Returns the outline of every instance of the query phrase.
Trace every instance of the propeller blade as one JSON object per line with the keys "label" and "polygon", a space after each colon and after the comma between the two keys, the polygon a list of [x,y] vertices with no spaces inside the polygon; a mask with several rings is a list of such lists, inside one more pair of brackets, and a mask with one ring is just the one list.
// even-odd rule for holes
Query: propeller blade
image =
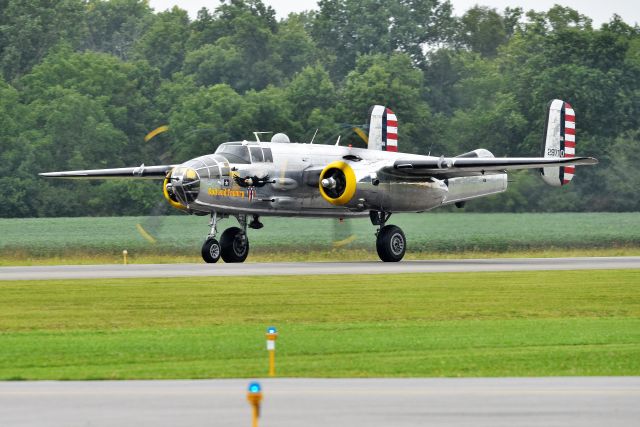
{"label": "propeller blade", "polygon": [[144,137],[144,141],[147,142],[154,138],[156,136],[160,134],[169,130],[169,126],[168,125],[164,125],[157,128],[150,132]]}

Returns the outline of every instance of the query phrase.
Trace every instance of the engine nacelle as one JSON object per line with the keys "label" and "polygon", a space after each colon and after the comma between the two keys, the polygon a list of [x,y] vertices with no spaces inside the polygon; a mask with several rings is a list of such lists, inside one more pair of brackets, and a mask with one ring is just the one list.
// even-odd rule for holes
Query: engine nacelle
{"label": "engine nacelle", "polygon": [[351,164],[344,161],[336,161],[327,165],[321,172],[319,178],[319,190],[323,199],[333,205],[356,211],[370,210],[418,212],[427,210],[441,205],[448,191],[446,184],[442,180],[433,179],[429,180],[404,178],[399,179],[384,173],[380,175],[376,172],[385,166],[385,162]]}

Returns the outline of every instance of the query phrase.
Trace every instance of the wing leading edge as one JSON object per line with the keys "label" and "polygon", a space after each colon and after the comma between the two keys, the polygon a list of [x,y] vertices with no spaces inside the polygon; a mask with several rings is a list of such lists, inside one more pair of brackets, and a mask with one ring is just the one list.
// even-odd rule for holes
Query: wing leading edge
{"label": "wing leading edge", "polygon": [[552,158],[536,158],[532,157],[510,158],[481,157],[477,158],[449,158],[442,157],[436,158],[402,160],[396,160],[393,165],[393,172],[397,174],[416,176],[431,176],[446,175],[450,177],[466,175],[471,172],[482,173],[492,171],[500,171],[526,169],[533,169],[551,166],[561,166],[594,165],[598,163],[597,159],[590,157]]}
{"label": "wing leading edge", "polygon": [[52,178],[81,179],[98,179],[121,178],[163,179],[165,178],[167,173],[175,167],[175,165],[169,165],[147,166],[143,165],[137,167],[102,169],[66,171],[42,173],[38,174],[43,177]]}

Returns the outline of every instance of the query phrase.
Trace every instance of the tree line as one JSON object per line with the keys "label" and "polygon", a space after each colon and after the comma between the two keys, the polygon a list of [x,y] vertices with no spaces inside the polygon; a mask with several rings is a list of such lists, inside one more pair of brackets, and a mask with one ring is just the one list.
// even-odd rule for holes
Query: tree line
{"label": "tree line", "polygon": [[[177,163],[214,150],[221,142],[253,138],[253,131],[285,132],[295,141],[308,142],[317,130],[316,143],[333,143],[340,134],[345,144],[364,145],[352,128],[366,126],[368,108],[376,102],[390,106],[399,116],[401,152],[452,156],[483,146],[498,156],[540,155],[546,104],[555,97],[571,102],[577,113],[577,154],[599,157],[599,166],[579,169],[571,185],[558,189],[548,189],[534,172],[515,173],[508,193],[467,204],[467,211],[639,211],[640,161],[640,29],[614,15],[610,21],[594,29],[591,19],[575,10],[557,5],[545,12],[525,11],[519,8],[495,9],[477,5],[456,18],[448,0],[319,0],[316,10],[277,19],[275,11],[260,0],[223,0],[214,10],[202,9],[194,20],[180,7],[157,13],[143,0],[0,0],[0,217],[147,214],[162,197],[159,182],[108,181],[94,182],[43,180],[36,175],[41,171],[132,166],[140,164]],[[167,124],[170,130],[145,143],[144,136],[152,129]]]}

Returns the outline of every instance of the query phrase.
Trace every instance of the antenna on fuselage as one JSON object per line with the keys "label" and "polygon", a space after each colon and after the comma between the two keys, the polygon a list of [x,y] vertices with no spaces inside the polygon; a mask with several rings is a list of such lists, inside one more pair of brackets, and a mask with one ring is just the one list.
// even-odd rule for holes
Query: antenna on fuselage
{"label": "antenna on fuselage", "polygon": [[335,146],[339,146],[339,144],[341,139],[341,135],[339,135],[337,139],[337,141],[335,145]]}
{"label": "antenna on fuselage", "polygon": [[433,147],[433,141],[432,141],[427,155],[430,156],[431,156],[431,152]]}
{"label": "antenna on fuselage", "polygon": [[256,139],[256,142],[261,142],[259,135],[264,134],[270,134],[274,132],[272,131],[263,131],[261,132],[253,132],[254,135]]}
{"label": "antenna on fuselage", "polygon": [[319,129],[316,129],[316,130],[313,136],[311,142],[310,140],[310,144],[313,144],[314,141]]}

